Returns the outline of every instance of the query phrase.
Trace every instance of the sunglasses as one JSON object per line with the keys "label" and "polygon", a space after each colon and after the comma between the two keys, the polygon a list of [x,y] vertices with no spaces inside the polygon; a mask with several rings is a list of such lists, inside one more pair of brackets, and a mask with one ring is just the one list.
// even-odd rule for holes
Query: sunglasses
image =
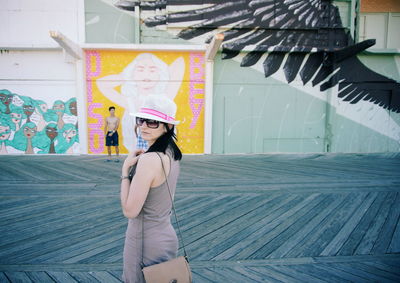
{"label": "sunglasses", "polygon": [[155,129],[159,127],[160,121],[159,121],[148,119],[137,117],[136,118],[136,123],[138,126],[142,126],[145,121],[148,128],[150,128]]}

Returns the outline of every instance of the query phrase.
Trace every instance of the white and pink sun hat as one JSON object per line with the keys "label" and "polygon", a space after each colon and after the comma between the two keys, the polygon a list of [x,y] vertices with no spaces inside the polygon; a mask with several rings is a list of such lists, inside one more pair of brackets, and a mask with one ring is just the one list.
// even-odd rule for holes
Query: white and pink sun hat
{"label": "white and pink sun hat", "polygon": [[174,125],[178,125],[180,122],[175,119],[177,108],[176,104],[173,101],[162,95],[149,95],[145,100],[142,107],[140,108],[139,112],[135,113],[134,116],[137,117],[154,120]]}

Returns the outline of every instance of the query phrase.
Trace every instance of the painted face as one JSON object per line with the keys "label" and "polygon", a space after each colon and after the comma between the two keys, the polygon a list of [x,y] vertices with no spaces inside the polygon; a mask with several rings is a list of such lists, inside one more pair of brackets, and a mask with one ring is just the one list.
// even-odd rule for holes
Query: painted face
{"label": "painted face", "polygon": [[35,126],[33,129],[32,129],[28,127],[24,127],[24,136],[28,138],[29,139],[33,138],[36,134],[37,130]]}
{"label": "painted face", "polygon": [[69,143],[71,142],[72,138],[76,136],[77,135],[77,131],[75,129],[71,129],[63,133],[63,135],[66,141]]}
{"label": "painted face", "polygon": [[57,112],[63,112],[65,108],[66,107],[62,104],[56,104],[53,106],[53,110],[55,110]]}
{"label": "painted face", "polygon": [[1,126],[0,124],[0,140],[8,140],[8,139],[11,134],[10,127],[8,126]]}
{"label": "painted face", "polygon": [[30,105],[23,105],[23,109],[25,114],[28,116],[31,116],[29,115],[33,114],[34,110],[34,107]]}
{"label": "painted face", "polygon": [[40,108],[43,113],[46,113],[48,109],[48,108],[47,104],[42,104],[41,103]]}
{"label": "painted face", "polygon": [[12,95],[0,94],[0,99],[4,104],[5,105],[10,105],[12,101]]}
{"label": "painted face", "polygon": [[143,59],[139,61],[135,67],[133,72],[134,80],[137,81],[139,88],[146,90],[148,90],[154,87],[158,83],[160,76],[160,71],[159,69],[150,58],[143,58]]}
{"label": "painted face", "polygon": [[58,133],[56,128],[48,126],[46,128],[46,133],[48,137],[52,140],[56,137],[57,137]]}
{"label": "painted face", "polygon": [[75,116],[77,116],[77,103],[78,102],[74,101],[70,103],[69,108],[70,112]]}
{"label": "painted face", "polygon": [[12,122],[16,124],[20,123],[21,122],[22,114],[16,113],[11,113]]}

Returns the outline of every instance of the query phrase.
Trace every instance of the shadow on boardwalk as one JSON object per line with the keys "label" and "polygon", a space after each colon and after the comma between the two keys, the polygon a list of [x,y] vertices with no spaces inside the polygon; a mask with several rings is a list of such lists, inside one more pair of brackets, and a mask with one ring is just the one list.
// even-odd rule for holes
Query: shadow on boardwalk
{"label": "shadow on boardwalk", "polygon": [[[362,282],[400,282],[400,154],[333,154],[321,155],[298,155],[184,156],[176,199],[176,205],[192,267],[195,282],[341,282],[345,281]],[[1,233],[0,254],[0,282],[120,282],[124,234],[127,220],[121,214],[119,203],[119,179],[121,163],[107,163],[103,156],[0,156],[0,229]]]}

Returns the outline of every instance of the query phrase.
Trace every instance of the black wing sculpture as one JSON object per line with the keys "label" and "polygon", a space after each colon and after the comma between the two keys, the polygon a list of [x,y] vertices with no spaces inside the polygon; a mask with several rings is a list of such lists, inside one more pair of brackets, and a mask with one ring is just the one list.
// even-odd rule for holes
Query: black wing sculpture
{"label": "black wing sculpture", "polygon": [[[241,66],[246,67],[256,64],[261,58],[265,58],[263,64],[265,76],[267,77],[275,73],[282,67],[288,84],[299,74],[304,85],[310,82],[313,86],[318,86],[323,91],[338,85],[340,98],[353,104],[361,100],[370,101],[386,109],[396,112],[400,112],[400,84],[394,80],[374,72],[360,62],[356,55],[362,51],[375,44],[375,40],[368,40],[355,44],[351,34],[342,24],[338,8],[332,4],[332,0],[230,0],[226,1],[214,0],[162,0],[160,1],[120,1],[115,5],[122,9],[133,11],[137,7],[143,10],[151,10],[158,11],[157,15],[145,19],[146,26],[151,27],[179,23],[186,27],[179,32],[178,37],[187,40],[210,34],[206,42],[211,40],[214,33],[224,33],[224,39],[222,47],[222,59],[235,58],[243,49],[250,50],[242,59]],[[185,8],[180,12],[166,13],[168,6],[181,6]],[[268,50],[268,57],[262,57]]]}

